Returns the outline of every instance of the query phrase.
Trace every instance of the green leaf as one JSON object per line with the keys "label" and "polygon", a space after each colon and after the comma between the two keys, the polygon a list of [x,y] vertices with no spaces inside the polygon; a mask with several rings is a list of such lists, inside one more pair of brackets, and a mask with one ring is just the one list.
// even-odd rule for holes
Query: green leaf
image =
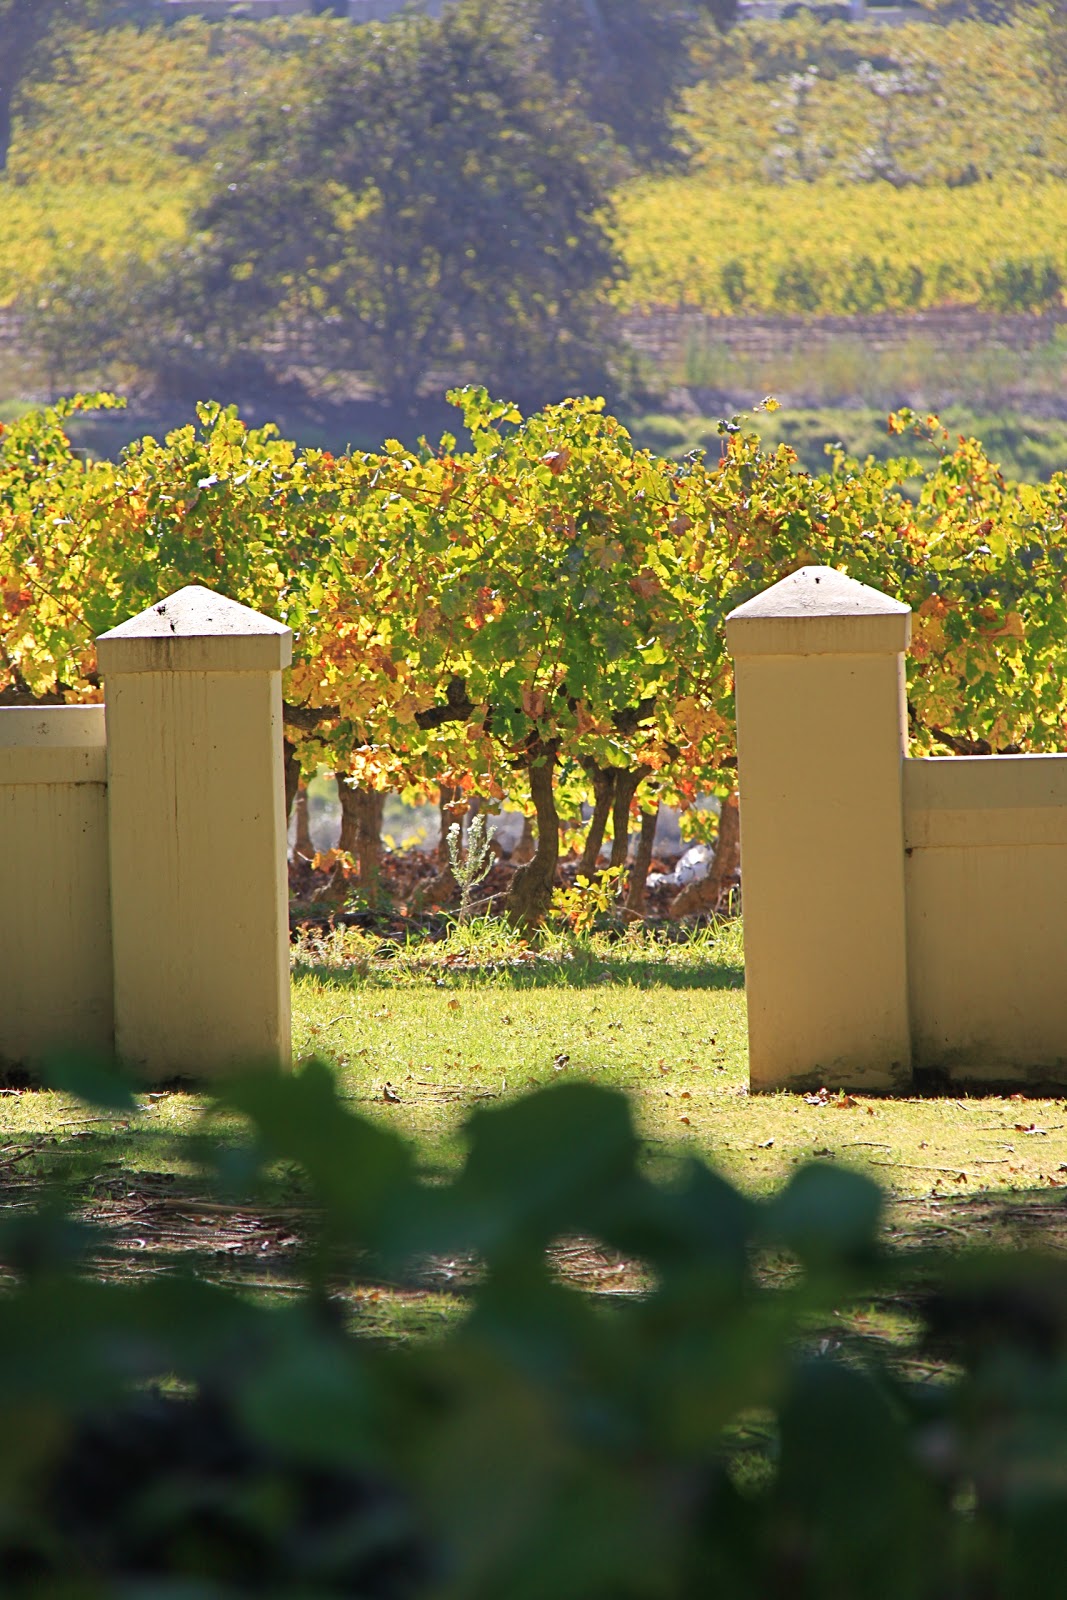
{"label": "green leaf", "polygon": [[514,1244],[543,1243],[562,1232],[586,1226],[635,1175],[638,1146],[626,1097],[591,1085],[575,1083],[538,1092],[513,1105],[476,1112],[467,1125],[471,1151],[454,1189],[454,1203],[473,1217],[483,1246],[489,1251]]}
{"label": "green leaf", "polygon": [[851,1263],[868,1255],[877,1244],[884,1203],[882,1192],[873,1180],[859,1173],[820,1162],[804,1165],[768,1204],[764,1216],[764,1233],[768,1241],[794,1252],[805,1265],[820,1266]]}
{"label": "green leaf", "polygon": [[353,1244],[380,1243],[391,1232],[393,1207],[403,1212],[413,1173],[412,1153],[399,1136],[351,1113],[338,1101],[333,1073],[325,1063],[312,1060],[296,1073],[248,1073],[235,1076],[215,1092],[218,1104],[243,1113],[254,1130],[265,1157],[293,1161],[302,1167],[326,1212],[327,1224]]}
{"label": "green leaf", "polygon": [[120,1112],[135,1112],[139,1109],[132,1083],[112,1057],[79,1051],[54,1051],[45,1058],[41,1075],[48,1088],[72,1095],[98,1109]]}

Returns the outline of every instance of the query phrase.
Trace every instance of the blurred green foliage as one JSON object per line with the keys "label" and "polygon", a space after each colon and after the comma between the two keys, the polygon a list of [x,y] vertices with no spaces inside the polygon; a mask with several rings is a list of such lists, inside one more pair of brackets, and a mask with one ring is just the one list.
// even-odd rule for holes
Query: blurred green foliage
{"label": "blurred green foliage", "polygon": [[[471,1117],[465,1163],[451,1179],[420,1172],[402,1139],[345,1109],[326,1065],[313,1061],[291,1076],[239,1075],[218,1090],[215,1110],[246,1131],[202,1145],[229,1194],[260,1206],[283,1172],[309,1199],[305,1290],[284,1304],[266,1304],[174,1274],[115,1282],[99,1271],[101,1241],[85,1238],[54,1204],[6,1219],[0,1249],[15,1281],[0,1301],[0,1577],[7,1595],[359,1595],[368,1600],[601,1600],[797,1596],[801,1600],[1020,1600],[1047,1593],[1067,1498],[1067,1279],[1061,1262],[1023,1256],[892,1259],[880,1246],[881,1193],[864,1176],[818,1163],[804,1167],[769,1201],[750,1200],[694,1159],[647,1175],[624,1098],[588,1084],[571,1083]],[[346,1323],[341,1295],[354,1270],[397,1282],[438,1260],[467,1263],[462,1311],[435,1339],[389,1346]],[[637,1293],[587,1297],[561,1278],[554,1247],[579,1239],[641,1264]],[[907,1347],[847,1334],[850,1311],[906,1287],[912,1328]],[[100,1074],[66,1063],[63,1085],[99,1096]]]}

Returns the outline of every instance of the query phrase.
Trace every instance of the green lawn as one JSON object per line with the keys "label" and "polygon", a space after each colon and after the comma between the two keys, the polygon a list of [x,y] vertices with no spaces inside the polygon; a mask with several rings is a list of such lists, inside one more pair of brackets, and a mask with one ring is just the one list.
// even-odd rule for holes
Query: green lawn
{"label": "green lawn", "polygon": [[651,1156],[685,1148],[704,1156],[742,1186],[762,1191],[783,1180],[793,1165],[815,1156],[866,1167],[899,1199],[938,1206],[982,1190],[1016,1191],[1067,1184],[1067,1102],[986,1097],[888,1099],[842,1096],[830,1082],[825,1096],[748,1096],[741,930],[736,924],[682,943],[661,945],[639,934],[612,943],[599,939],[577,948],[561,942],[538,951],[504,940],[467,951],[455,944],[404,951],[354,933],[305,950],[293,977],[296,1056],[319,1054],[337,1062],[347,1092],[366,1114],[381,1118],[418,1140],[430,1160],[449,1160],[467,1107],[577,1074],[624,1089],[631,1098]]}
{"label": "green lawn", "polygon": [[[1059,1190],[1067,1184],[1067,1102],[989,1096],[886,1100],[842,1095],[832,1082],[823,1094],[748,1096],[741,928],[728,925],[673,943],[638,933],[577,943],[551,936],[535,947],[499,930],[460,930],[447,941],[400,946],[352,930],[302,942],[294,966],[294,1042],[297,1061],[317,1054],[335,1065],[343,1095],[355,1109],[415,1139],[427,1170],[442,1170],[457,1161],[467,1111],[578,1075],[624,1089],[631,1099],[650,1163],[660,1167],[682,1152],[700,1155],[745,1189],[761,1193],[781,1183],[795,1165],[813,1159],[850,1163],[871,1172],[891,1196],[890,1226],[902,1243],[1066,1243]],[[7,1213],[31,1207],[42,1179],[57,1172],[72,1182],[76,1208],[102,1228],[101,1271],[135,1275],[185,1262],[218,1281],[239,1280],[256,1292],[287,1293],[298,1278],[305,1205],[298,1178],[282,1173],[272,1194],[255,1205],[226,1203],[189,1159],[184,1138],[198,1127],[205,1100],[179,1089],[145,1094],[135,1115],[102,1114],[58,1092],[7,1089],[0,1097],[0,1192]],[[372,1282],[348,1287],[364,1318],[402,1336],[435,1327],[450,1310],[449,1287],[431,1274],[421,1284],[387,1292]],[[620,1269],[581,1250],[567,1269],[592,1288]]]}

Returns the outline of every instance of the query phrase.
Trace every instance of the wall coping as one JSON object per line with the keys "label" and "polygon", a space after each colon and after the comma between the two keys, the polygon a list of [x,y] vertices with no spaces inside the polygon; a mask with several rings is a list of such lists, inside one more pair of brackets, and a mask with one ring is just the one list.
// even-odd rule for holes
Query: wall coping
{"label": "wall coping", "polygon": [[102,783],[106,781],[106,734],[104,705],[0,707],[0,786],[55,784]]}
{"label": "wall coping", "polygon": [[45,705],[0,707],[0,747],[104,747],[106,742],[105,709],[102,704],[49,706]]}
{"label": "wall coping", "polygon": [[1005,847],[1014,849],[1067,844],[1067,755],[1050,753],[1001,756],[965,757],[958,756],[906,758],[903,768],[906,846],[910,850],[928,848],[967,849]]}
{"label": "wall coping", "polygon": [[726,643],[732,655],[900,654],[906,650],[910,639],[910,607],[832,568],[809,566],[799,569],[729,613],[726,622]]}
{"label": "wall coping", "polygon": [[98,665],[103,676],[127,673],[188,671],[211,672],[281,671],[291,663],[293,632],[286,626],[203,586],[189,585],[97,638]]}

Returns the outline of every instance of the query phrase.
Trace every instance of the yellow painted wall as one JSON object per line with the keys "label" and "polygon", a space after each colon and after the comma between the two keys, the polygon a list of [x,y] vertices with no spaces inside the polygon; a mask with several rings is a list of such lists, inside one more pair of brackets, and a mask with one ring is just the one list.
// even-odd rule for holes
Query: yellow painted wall
{"label": "yellow painted wall", "polygon": [[103,707],[0,708],[0,1063],[38,1062],[49,1049],[69,1045],[110,1050],[113,1014],[108,875],[105,726]]}
{"label": "yellow painted wall", "polygon": [[726,636],[735,661],[751,1087],[758,1090],[827,1086],[889,1091],[909,1088],[916,1070],[938,1072],[948,1083],[1067,1084],[1067,756],[908,759],[902,671],[908,635],[907,607],[829,569],[804,568],[731,614]]}
{"label": "yellow painted wall", "polygon": [[57,1045],[112,1051],[148,1078],[203,1077],[236,1067],[290,1061],[291,1045],[281,675],[291,656],[291,632],[282,625],[195,585],[167,598],[96,641],[107,692],[106,706],[0,708],[0,1064],[37,1064]]}
{"label": "yellow painted wall", "polygon": [[735,660],[744,917],[751,1084],[754,1090],[831,1083],[884,1092],[907,1086],[911,1072],[906,970],[903,815],[900,776],[904,745],[903,652],[908,638],[909,609],[829,569],[807,568],[732,613],[726,635]]}
{"label": "yellow painted wall", "polygon": [[[228,1066],[255,1064],[289,1055],[288,906],[280,891],[276,857],[285,858],[284,791],[277,792],[275,768],[282,741],[281,675],[261,673],[147,672],[116,675],[108,680],[111,852],[118,1052],[123,1059],[155,1076],[210,1074]],[[152,729],[182,730],[179,738],[151,738]]]}
{"label": "yellow painted wall", "polygon": [[908,760],[904,772],[910,1004],[915,1063],[967,1081],[1067,1081],[1067,755]]}
{"label": "yellow painted wall", "polygon": [[292,656],[290,629],[197,585],[187,587],[101,637],[96,644],[106,692],[116,1048],[121,1060],[148,1077],[206,1077],[235,1068],[289,1062],[291,1048],[286,827],[283,774],[281,672]]}

